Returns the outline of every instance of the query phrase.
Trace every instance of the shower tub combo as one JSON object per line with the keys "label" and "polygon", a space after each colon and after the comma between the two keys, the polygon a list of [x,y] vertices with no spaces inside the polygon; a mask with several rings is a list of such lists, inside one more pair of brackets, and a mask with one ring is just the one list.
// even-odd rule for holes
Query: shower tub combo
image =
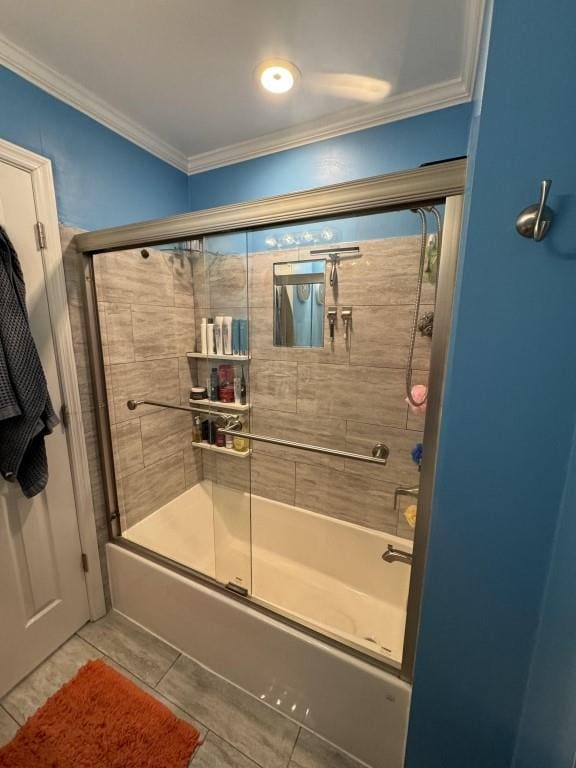
{"label": "shower tub combo", "polygon": [[[91,361],[99,425],[101,458],[110,520],[110,542],[106,545],[113,607],[207,667],[373,768],[402,768],[421,598],[466,162],[455,161],[413,171],[77,236],[77,246],[85,259]],[[213,387],[216,366],[226,358],[225,349],[199,352],[200,317],[242,317],[249,321],[249,349],[228,358],[248,380],[244,403],[187,402],[190,385]],[[410,219],[410,209],[419,209],[421,219],[444,204],[441,261],[434,262],[428,250],[427,272],[438,270],[434,286],[424,281],[426,230],[400,238],[394,228]],[[435,312],[432,345],[411,338],[408,377],[405,364],[416,286],[425,310]],[[407,412],[403,388],[413,369],[428,385],[426,423]],[[129,262],[137,268],[143,300],[128,281],[116,287],[114,270]],[[419,506],[414,541],[396,501],[398,494]],[[310,250],[316,232],[363,245]],[[421,469],[412,464],[409,451],[420,438],[426,445]],[[243,257],[238,246],[242,239],[269,245]],[[172,307],[163,338],[157,339],[164,303]],[[385,240],[374,240],[373,230],[387,218]],[[128,322],[131,346],[122,346],[118,334]],[[388,337],[376,337],[369,324],[391,328]],[[197,437],[202,412],[207,414],[206,436]],[[242,432],[242,451],[229,445]],[[325,280],[322,252],[330,269],[330,283]],[[146,246],[146,262],[132,249]],[[354,254],[340,264],[339,250]],[[96,262],[100,254],[112,254],[109,262]],[[211,424],[222,442],[214,446]],[[153,333],[142,342],[148,322]],[[291,235],[277,237],[279,226]],[[366,393],[360,405],[355,390]],[[354,380],[353,394],[344,390]]]}

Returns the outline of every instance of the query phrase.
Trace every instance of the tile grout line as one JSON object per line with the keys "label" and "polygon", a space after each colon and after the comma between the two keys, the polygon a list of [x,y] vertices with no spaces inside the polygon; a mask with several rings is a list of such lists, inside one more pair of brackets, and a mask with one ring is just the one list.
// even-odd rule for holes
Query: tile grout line
{"label": "tile grout line", "polygon": [[19,730],[21,726],[15,718],[4,706],[0,700],[0,710],[2,710],[16,725]]}
{"label": "tile grout line", "polygon": [[162,674],[159,680],[151,687],[155,689],[153,690],[158,690],[158,687],[168,674],[172,670],[176,663],[183,655],[179,650],[178,655],[170,665],[164,674]]}

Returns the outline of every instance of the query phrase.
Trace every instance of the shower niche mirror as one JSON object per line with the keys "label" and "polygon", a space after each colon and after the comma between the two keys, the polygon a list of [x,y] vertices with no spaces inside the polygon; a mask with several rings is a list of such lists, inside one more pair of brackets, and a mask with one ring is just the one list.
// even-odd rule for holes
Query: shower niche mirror
{"label": "shower niche mirror", "polygon": [[274,299],[273,336],[274,346],[293,347],[322,347],[324,343],[325,264],[325,259],[275,263],[273,273]]}

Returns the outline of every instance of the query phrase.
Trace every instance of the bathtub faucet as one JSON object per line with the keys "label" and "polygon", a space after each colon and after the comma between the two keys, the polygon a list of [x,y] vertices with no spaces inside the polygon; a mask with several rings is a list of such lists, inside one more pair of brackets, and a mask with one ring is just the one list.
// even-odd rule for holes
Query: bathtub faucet
{"label": "bathtub faucet", "polygon": [[394,509],[396,509],[398,505],[398,501],[400,496],[409,496],[413,497],[418,498],[419,492],[419,486],[411,488],[396,488],[394,495]]}
{"label": "bathtub faucet", "polygon": [[396,562],[402,562],[411,565],[412,563],[412,554],[409,552],[403,550],[397,549],[391,544],[389,544],[386,552],[382,555],[382,559],[389,563]]}

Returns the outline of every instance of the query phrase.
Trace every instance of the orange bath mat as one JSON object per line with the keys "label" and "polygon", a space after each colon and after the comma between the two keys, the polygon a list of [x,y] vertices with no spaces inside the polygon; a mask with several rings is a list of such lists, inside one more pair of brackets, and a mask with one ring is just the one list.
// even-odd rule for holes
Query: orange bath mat
{"label": "orange bath mat", "polygon": [[178,718],[163,705],[103,662],[98,660],[88,662],[71,681],[66,684],[43,705],[21,728],[13,740],[0,750],[0,768],[187,768],[191,756],[199,740],[199,734],[192,726]]}

